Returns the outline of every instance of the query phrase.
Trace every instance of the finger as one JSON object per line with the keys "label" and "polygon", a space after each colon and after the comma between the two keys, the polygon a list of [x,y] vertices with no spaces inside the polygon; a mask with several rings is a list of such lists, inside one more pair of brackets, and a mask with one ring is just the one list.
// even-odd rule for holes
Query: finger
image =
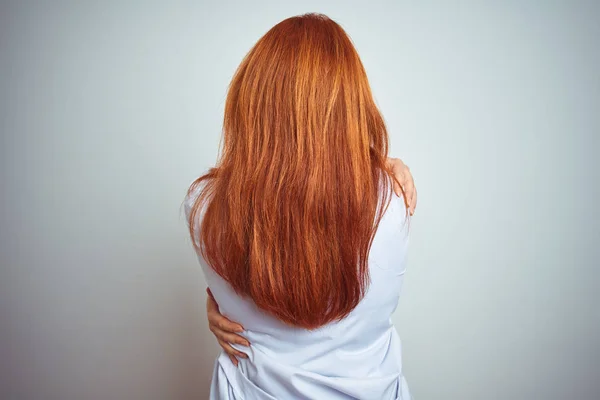
{"label": "finger", "polygon": [[220,313],[218,305],[215,300],[211,293],[207,298],[207,310],[208,318],[210,325],[214,325],[223,330],[229,332],[244,332],[244,327],[237,323],[231,321],[224,316]]}
{"label": "finger", "polygon": [[236,357],[232,355],[228,355],[233,364],[237,367],[238,365],[238,361]]}
{"label": "finger", "polygon": [[414,189],[414,195],[412,199],[412,205],[413,215],[416,209],[417,203],[417,191],[415,186]]}
{"label": "finger", "polygon": [[210,325],[214,326],[226,332],[235,333],[240,333],[244,331],[244,327],[239,324],[231,321],[227,318],[218,312],[213,311],[209,315],[209,321]]}
{"label": "finger", "polygon": [[406,204],[412,216],[413,209],[414,189],[415,189],[412,180],[410,180],[408,184],[404,187],[404,191],[406,198]]}
{"label": "finger", "polygon": [[394,191],[400,198],[402,193],[404,194],[406,204],[411,215],[413,215],[416,209],[416,200],[417,198],[416,189],[412,175],[408,166],[404,164],[402,160],[395,158],[389,158],[386,160],[388,166],[392,171],[392,172],[399,182],[399,184],[394,181]]}
{"label": "finger", "polygon": [[250,342],[242,336],[232,333],[227,332],[222,330],[217,327],[213,327],[212,331],[216,338],[228,343],[234,343],[239,344],[245,346],[250,346]]}
{"label": "finger", "polygon": [[396,169],[392,168],[392,175],[393,175],[395,179],[391,180],[393,181],[393,189],[395,194],[399,197],[401,197],[403,189],[402,188],[402,175],[401,171],[397,171]]}
{"label": "finger", "polygon": [[403,189],[404,194],[406,197],[407,208],[408,207],[411,214],[412,215],[415,209],[414,205],[415,201],[415,189],[414,180],[412,175],[408,166],[404,165],[403,166],[401,178],[401,182]]}
{"label": "finger", "polygon": [[414,214],[416,207],[416,197],[417,199],[416,187],[414,183],[414,180],[411,175],[409,182],[407,185],[408,199],[409,208],[412,216]]}
{"label": "finger", "polygon": [[232,355],[238,357],[249,358],[246,354],[235,349],[228,343],[225,342],[221,340],[218,340],[218,341],[220,345],[227,354],[231,356]]}
{"label": "finger", "polygon": [[396,182],[396,180],[394,180],[393,183],[393,189],[395,194],[399,197],[403,196],[402,195],[402,187],[400,183]]}
{"label": "finger", "polygon": [[396,168],[394,168],[394,177],[395,175],[399,183],[396,183],[396,187],[398,196],[402,196],[402,193],[406,194],[406,188],[407,180],[404,168],[400,169]]}
{"label": "finger", "polygon": [[404,164],[401,162],[394,164],[393,172],[397,177],[401,185],[406,186],[412,178],[409,168]]}

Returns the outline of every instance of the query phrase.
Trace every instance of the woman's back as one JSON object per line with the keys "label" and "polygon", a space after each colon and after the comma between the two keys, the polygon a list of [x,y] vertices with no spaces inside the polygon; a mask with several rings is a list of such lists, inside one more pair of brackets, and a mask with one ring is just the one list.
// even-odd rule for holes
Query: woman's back
{"label": "woman's back", "polygon": [[[364,297],[348,316],[338,322],[332,322],[314,330],[291,327],[258,309],[251,299],[241,297],[233,291],[232,287],[211,269],[201,255],[198,255],[207,283],[219,305],[222,314],[244,326],[244,336],[252,343],[249,348],[233,344],[238,349],[249,355],[247,359],[240,359],[237,368],[223,351],[215,362],[210,399],[405,399],[411,398],[402,373],[400,340],[391,320],[391,315],[396,309],[405,271],[408,239],[406,210],[403,199],[390,192],[391,200],[374,236],[369,256],[370,283]],[[198,191],[189,195],[185,203],[187,217]]]}
{"label": "woman's back", "polygon": [[[192,183],[186,208],[192,241],[205,272],[206,280],[223,314],[245,326],[245,336],[251,343],[247,359],[241,359],[237,367],[222,353],[215,365],[211,395],[212,399],[405,399],[409,397],[401,372],[400,341],[389,317],[396,308],[404,271],[407,239],[404,202],[391,191],[392,172],[387,164],[389,139],[385,123],[372,95],[365,69],[349,36],[338,23],[321,14],[310,13],[284,19],[264,34],[241,61],[229,85],[224,111],[222,151],[215,167]],[[385,200],[392,200],[386,212],[381,208]],[[194,203],[192,192],[201,197]]]}

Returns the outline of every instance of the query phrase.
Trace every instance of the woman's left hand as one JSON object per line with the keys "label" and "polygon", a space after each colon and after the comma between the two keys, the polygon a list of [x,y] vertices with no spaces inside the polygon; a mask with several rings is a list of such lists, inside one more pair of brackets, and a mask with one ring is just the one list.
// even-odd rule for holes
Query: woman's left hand
{"label": "woman's left hand", "polygon": [[411,216],[414,214],[417,203],[417,193],[413,177],[408,166],[406,166],[399,158],[388,158],[387,161],[388,167],[394,172],[395,177],[399,180],[401,187],[394,183],[394,192],[400,197],[404,191],[404,194],[408,209]]}

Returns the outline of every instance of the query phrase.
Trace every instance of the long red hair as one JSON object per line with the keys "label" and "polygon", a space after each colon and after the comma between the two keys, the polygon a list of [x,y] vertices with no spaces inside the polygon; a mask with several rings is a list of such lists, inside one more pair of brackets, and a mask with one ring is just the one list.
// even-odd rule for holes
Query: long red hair
{"label": "long red hair", "polygon": [[350,39],[340,25],[324,15],[311,13],[286,19],[272,28],[259,40],[245,57],[235,73],[229,88],[225,106],[222,149],[217,165],[192,183],[188,195],[201,188],[188,218],[193,245],[214,271],[230,284],[239,295],[250,297],[258,307],[289,325],[312,329],[347,316],[363,298],[369,283],[368,256],[375,232],[389,202],[390,182],[387,177],[396,180],[386,163],[388,152],[388,136],[383,119],[374,101],[363,65]]}

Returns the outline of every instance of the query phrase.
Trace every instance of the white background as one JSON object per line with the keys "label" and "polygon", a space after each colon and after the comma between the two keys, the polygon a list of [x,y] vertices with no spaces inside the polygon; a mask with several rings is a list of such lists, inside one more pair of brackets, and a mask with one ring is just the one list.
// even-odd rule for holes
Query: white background
{"label": "white background", "polygon": [[375,1],[259,1],[241,2],[3,1],[0,10],[1,187],[0,238],[0,399],[147,400],[206,399],[217,346],[205,319],[205,284],[187,235],[180,207],[188,184],[216,161],[226,88],[238,63],[259,37],[284,18],[310,11],[323,12],[343,25],[356,44],[391,135],[391,155],[404,159],[414,172],[420,202],[413,220],[409,268],[395,321],[403,341],[405,375],[416,400],[559,399],[596,399],[600,390],[599,238],[600,168],[598,158],[600,127],[600,4],[590,1],[481,1],[477,2]]}

